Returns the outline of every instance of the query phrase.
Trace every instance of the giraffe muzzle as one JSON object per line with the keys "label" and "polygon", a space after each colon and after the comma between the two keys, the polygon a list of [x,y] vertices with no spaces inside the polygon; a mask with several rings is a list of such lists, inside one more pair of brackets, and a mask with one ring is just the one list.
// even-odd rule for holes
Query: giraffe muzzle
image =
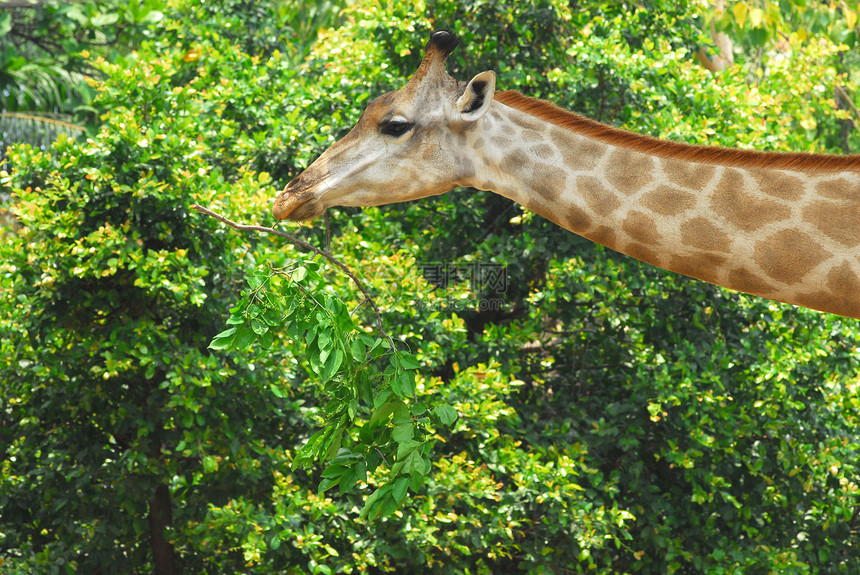
{"label": "giraffe muzzle", "polygon": [[295,178],[281,191],[276,196],[272,212],[276,219],[280,220],[287,219],[294,221],[302,221],[312,219],[321,215],[324,209],[318,202],[314,201],[315,196],[314,187],[315,181],[311,181],[305,176],[306,171]]}
{"label": "giraffe muzzle", "polygon": [[295,193],[288,193],[286,190],[279,193],[275,200],[272,212],[276,219],[280,220],[289,219],[293,221],[302,221],[312,219],[320,215],[313,202],[313,192]]}

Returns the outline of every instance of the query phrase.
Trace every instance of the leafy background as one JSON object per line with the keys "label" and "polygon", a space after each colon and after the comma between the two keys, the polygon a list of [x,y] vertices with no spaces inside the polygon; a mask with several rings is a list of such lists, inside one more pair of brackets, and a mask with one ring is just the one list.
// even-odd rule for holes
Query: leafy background
{"label": "leafy background", "polygon": [[[450,27],[463,40],[448,66],[461,80],[487,68],[497,70],[499,87],[547,99],[612,125],[692,143],[843,153],[857,150],[858,5],[833,2],[728,2],[721,13],[705,2],[316,2],[149,0],[137,2],[35,3],[0,14],[2,141],[27,136],[9,150],[1,177],[4,229],[0,246],[0,570],[4,573],[337,573],[370,572],[487,573],[855,572],[860,568],[858,466],[860,322],[745,296],[649,267],[568,233],[498,196],[472,190],[385,208],[332,210],[330,222],[287,230],[331,253],[356,274],[379,308],[379,318],[343,270],[274,237],[238,233],[190,209],[195,201],[243,222],[272,223],[269,208],[275,192],[355,123],[368,99],[402,85],[415,69],[430,30]],[[735,67],[711,74],[694,55],[717,52],[716,31],[733,39]],[[491,281],[469,281],[469,270],[505,269],[508,284],[500,297]],[[467,273],[439,279],[439,264]]]}

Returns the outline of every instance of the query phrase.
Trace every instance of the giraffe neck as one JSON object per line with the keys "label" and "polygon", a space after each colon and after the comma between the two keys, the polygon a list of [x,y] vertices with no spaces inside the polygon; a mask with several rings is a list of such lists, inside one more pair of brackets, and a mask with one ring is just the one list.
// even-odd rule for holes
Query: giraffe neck
{"label": "giraffe neck", "polygon": [[[499,193],[575,233],[646,262],[725,287],[784,302],[853,317],[860,317],[860,157],[764,153],[688,146],[655,140],[603,127],[594,132],[595,123],[555,108],[536,113],[525,107],[521,96],[509,106],[497,100],[476,129],[469,132],[469,148],[476,151],[474,176],[465,184]],[[575,121],[584,120],[585,130]]]}

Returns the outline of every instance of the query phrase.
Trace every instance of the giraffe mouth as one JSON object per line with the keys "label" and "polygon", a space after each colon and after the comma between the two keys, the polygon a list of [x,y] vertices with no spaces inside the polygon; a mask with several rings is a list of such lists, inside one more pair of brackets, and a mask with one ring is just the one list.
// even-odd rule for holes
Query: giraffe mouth
{"label": "giraffe mouth", "polygon": [[277,220],[281,220],[288,219],[292,221],[303,221],[312,219],[321,215],[325,208],[315,201],[313,192],[308,191],[296,193],[291,193],[287,190],[283,190],[276,197],[272,212],[274,216]]}

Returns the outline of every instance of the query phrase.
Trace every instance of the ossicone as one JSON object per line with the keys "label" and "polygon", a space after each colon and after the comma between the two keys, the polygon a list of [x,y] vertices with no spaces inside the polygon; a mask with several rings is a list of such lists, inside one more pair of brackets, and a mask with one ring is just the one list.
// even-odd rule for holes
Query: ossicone
{"label": "ossicone", "polygon": [[424,51],[429,51],[433,47],[440,50],[446,58],[457,46],[459,42],[457,36],[450,31],[444,29],[433,32],[427,45]]}

